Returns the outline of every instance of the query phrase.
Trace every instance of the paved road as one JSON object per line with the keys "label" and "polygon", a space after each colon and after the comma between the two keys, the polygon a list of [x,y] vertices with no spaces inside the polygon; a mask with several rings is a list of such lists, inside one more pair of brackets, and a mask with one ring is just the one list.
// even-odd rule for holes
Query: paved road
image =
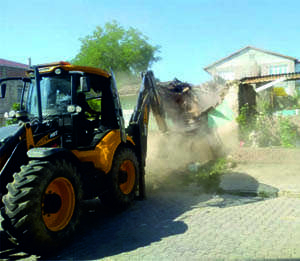
{"label": "paved road", "polygon": [[[259,260],[266,259],[270,260],[285,259],[300,260],[300,198],[281,198],[264,199],[256,197],[244,197],[229,195],[216,195],[197,193],[197,188],[186,188],[182,190],[170,189],[159,187],[148,192],[148,199],[144,201],[138,201],[128,210],[118,214],[108,216],[101,213],[101,206],[94,202],[89,202],[86,206],[90,211],[84,218],[85,225],[70,245],[57,255],[47,258],[53,260],[174,260]],[[15,256],[7,256],[4,244],[1,244],[1,258],[10,258],[26,260],[36,260],[35,256],[29,256],[19,253]]]}

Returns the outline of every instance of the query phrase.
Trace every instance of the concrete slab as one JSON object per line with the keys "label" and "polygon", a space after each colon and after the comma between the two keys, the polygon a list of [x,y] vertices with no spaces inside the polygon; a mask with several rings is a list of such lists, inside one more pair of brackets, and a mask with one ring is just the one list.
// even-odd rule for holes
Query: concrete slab
{"label": "concrete slab", "polygon": [[224,174],[221,178],[220,186],[220,190],[229,193],[251,195],[256,195],[270,197],[284,196],[291,197],[296,197],[300,198],[300,150],[276,148],[259,149],[251,148],[243,148],[245,149],[240,149],[233,154],[234,159],[237,163],[237,167],[228,173]]}

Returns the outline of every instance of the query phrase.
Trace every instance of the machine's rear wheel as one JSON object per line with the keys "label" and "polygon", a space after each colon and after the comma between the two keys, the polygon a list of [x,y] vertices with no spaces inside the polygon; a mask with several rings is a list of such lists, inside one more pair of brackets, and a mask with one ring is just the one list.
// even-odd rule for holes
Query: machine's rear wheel
{"label": "machine's rear wheel", "polygon": [[33,160],[27,165],[22,167],[19,173],[14,174],[14,182],[7,184],[8,193],[4,196],[3,200],[5,207],[2,212],[4,220],[2,224],[3,228],[10,236],[12,240],[26,250],[35,253],[39,253],[48,252],[63,245],[70,237],[79,222],[80,211],[79,206],[82,196],[81,184],[79,174],[73,165],[63,160],[47,161],[43,161]]}
{"label": "machine's rear wheel", "polygon": [[101,199],[104,204],[111,209],[115,210],[119,208],[123,208],[126,207],[133,201],[138,181],[139,167],[137,158],[134,152],[130,149],[126,148],[123,148],[116,152],[114,159],[112,167],[108,177],[108,185],[107,192],[102,195]]}

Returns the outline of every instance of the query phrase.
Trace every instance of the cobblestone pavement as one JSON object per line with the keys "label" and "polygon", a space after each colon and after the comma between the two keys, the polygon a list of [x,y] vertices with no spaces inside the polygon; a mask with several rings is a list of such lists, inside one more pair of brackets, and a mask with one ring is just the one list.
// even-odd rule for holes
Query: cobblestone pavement
{"label": "cobblestone pavement", "polygon": [[[267,199],[256,197],[244,197],[229,195],[216,195],[196,193],[195,189],[180,191],[167,191],[163,189],[149,191],[147,201],[138,201],[130,208],[122,213],[111,215],[104,215],[101,211],[101,206],[94,202],[89,202],[86,207],[90,210],[84,217],[84,225],[72,243],[55,256],[49,257],[49,260],[202,260],[300,260],[300,198],[287,198],[283,197]],[[2,254],[0,258],[9,259],[35,260],[37,257],[18,254],[14,256],[6,256]],[[2,245],[1,252],[5,252]]]}

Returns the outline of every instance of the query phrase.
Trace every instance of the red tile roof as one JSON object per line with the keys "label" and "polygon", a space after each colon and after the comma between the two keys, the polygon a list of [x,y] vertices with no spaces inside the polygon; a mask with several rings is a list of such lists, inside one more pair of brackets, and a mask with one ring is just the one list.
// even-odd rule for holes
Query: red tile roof
{"label": "red tile roof", "polygon": [[20,63],[18,63],[16,62],[3,59],[0,58],[0,66],[14,67],[28,69],[28,65]]}

